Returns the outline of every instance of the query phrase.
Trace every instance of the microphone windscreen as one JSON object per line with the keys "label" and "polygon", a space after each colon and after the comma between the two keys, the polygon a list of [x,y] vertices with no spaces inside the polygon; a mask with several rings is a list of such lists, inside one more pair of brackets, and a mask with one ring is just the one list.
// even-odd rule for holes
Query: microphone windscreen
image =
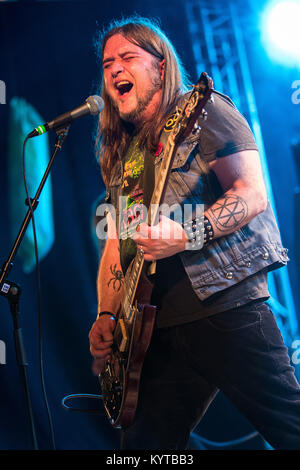
{"label": "microphone windscreen", "polygon": [[97,114],[101,112],[103,110],[104,106],[104,102],[102,98],[96,95],[91,95],[93,96],[89,96],[86,100],[88,102],[90,106],[91,114]]}

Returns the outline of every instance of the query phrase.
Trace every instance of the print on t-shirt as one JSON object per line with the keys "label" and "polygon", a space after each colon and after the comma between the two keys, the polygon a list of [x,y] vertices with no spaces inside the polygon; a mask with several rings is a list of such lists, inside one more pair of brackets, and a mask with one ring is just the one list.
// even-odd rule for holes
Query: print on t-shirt
{"label": "print on t-shirt", "polygon": [[142,176],[144,169],[144,158],[142,153],[138,146],[136,137],[132,142],[127,153],[124,164],[124,170],[122,190],[121,194],[122,196],[122,200],[120,206],[120,238],[123,239],[130,237],[135,233],[137,225],[145,220],[145,212],[143,204],[143,197]]}
{"label": "print on t-shirt", "polygon": [[136,253],[136,245],[132,238],[138,225],[142,222],[146,221],[146,210],[143,203],[143,185],[144,157],[143,152],[139,149],[137,137],[132,140],[124,161],[124,167],[123,182],[121,192],[121,198],[119,206],[119,212],[120,216],[119,223],[120,245],[120,255],[123,272],[125,273],[130,262]]}

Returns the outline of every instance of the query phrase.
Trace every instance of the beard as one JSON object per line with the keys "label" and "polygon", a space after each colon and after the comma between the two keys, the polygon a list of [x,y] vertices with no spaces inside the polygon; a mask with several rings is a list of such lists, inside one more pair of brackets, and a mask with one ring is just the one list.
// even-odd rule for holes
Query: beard
{"label": "beard", "polygon": [[159,70],[155,62],[152,70],[151,83],[152,86],[146,92],[144,96],[137,98],[137,105],[135,109],[127,113],[120,113],[116,103],[113,103],[113,105],[122,120],[128,123],[134,124],[136,126],[141,121],[141,117],[143,113],[151,102],[153,98],[157,91],[159,91],[162,87],[162,82],[160,76]]}
{"label": "beard", "polygon": [[120,113],[120,115],[121,119],[127,122],[134,124],[138,123],[140,120],[141,116],[151,102],[153,98],[156,93],[161,87],[161,81],[157,81],[153,87],[146,92],[145,96],[141,97],[138,97],[137,105],[135,109],[128,113]]}

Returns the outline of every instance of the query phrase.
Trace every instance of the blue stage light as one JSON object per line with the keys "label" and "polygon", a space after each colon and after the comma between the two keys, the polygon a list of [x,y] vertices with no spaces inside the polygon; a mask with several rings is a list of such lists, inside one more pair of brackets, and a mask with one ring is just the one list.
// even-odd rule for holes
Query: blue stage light
{"label": "blue stage light", "polygon": [[268,52],[273,59],[286,64],[300,66],[300,0],[294,0],[292,1],[278,1],[270,3],[263,14],[262,31],[263,38]]}

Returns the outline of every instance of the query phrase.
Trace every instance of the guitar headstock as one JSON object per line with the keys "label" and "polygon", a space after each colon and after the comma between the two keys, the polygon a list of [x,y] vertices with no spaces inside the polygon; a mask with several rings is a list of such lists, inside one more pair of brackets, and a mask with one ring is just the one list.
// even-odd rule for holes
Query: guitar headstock
{"label": "guitar headstock", "polygon": [[193,128],[196,121],[201,115],[204,117],[205,113],[204,107],[210,97],[213,90],[213,81],[206,72],[202,72],[200,77],[195,86],[193,86],[193,90],[182,111],[179,117],[173,130],[172,134],[175,144],[179,144],[189,135]]}

